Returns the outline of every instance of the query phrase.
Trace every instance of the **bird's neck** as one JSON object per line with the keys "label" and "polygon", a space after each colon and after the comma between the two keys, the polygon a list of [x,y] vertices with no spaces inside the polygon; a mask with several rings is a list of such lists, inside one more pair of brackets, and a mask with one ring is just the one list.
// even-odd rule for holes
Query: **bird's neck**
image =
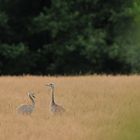
{"label": "bird's neck", "polygon": [[33,107],[35,106],[35,102],[32,96],[30,94],[29,97],[31,99]]}
{"label": "bird's neck", "polygon": [[51,103],[52,105],[55,104],[54,97],[54,88],[52,88],[52,99]]}

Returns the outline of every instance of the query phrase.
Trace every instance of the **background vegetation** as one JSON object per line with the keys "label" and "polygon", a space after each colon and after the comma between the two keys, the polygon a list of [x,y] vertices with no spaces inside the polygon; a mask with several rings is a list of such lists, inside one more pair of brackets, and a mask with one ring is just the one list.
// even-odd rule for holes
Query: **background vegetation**
{"label": "background vegetation", "polygon": [[25,0],[0,0],[0,75],[38,74],[75,74],[98,73],[103,73],[112,74],[123,73],[127,74],[132,73],[140,73],[140,59],[139,55],[140,51],[139,35],[140,31],[139,24],[140,26],[140,2],[137,0],[73,0],[66,0]]}

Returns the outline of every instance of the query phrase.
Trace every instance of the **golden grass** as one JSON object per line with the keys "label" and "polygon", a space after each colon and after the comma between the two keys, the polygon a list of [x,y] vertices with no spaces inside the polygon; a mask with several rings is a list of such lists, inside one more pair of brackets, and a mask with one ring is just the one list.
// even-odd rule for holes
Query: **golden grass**
{"label": "golden grass", "polygon": [[[0,77],[0,140],[122,140],[140,140],[140,135],[139,133],[140,127],[140,76],[90,76],[68,77],[40,77],[27,76],[23,77]],[[59,116],[55,116],[51,114],[49,110],[50,98],[50,89],[44,86],[45,83],[55,82],[56,84],[56,103],[63,105],[66,111],[63,115]],[[16,107],[23,103],[27,104],[31,102],[30,101],[27,96],[27,91],[34,91],[36,95],[36,108],[31,116],[21,115],[17,114]]]}

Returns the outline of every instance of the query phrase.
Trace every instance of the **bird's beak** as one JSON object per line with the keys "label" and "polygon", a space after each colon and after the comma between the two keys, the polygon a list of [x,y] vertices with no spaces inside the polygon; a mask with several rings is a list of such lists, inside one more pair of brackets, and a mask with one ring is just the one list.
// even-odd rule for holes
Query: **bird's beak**
{"label": "bird's beak", "polygon": [[47,86],[49,86],[49,84],[44,85]]}

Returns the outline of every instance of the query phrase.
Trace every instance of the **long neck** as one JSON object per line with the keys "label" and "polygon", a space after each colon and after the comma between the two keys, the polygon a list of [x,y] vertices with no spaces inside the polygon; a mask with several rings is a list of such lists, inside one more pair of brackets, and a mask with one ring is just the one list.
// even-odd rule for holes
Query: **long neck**
{"label": "long neck", "polygon": [[51,104],[55,104],[54,97],[54,88],[50,88],[52,89],[52,99]]}
{"label": "long neck", "polygon": [[31,99],[33,107],[35,106],[35,102],[32,96],[30,94],[29,97]]}

